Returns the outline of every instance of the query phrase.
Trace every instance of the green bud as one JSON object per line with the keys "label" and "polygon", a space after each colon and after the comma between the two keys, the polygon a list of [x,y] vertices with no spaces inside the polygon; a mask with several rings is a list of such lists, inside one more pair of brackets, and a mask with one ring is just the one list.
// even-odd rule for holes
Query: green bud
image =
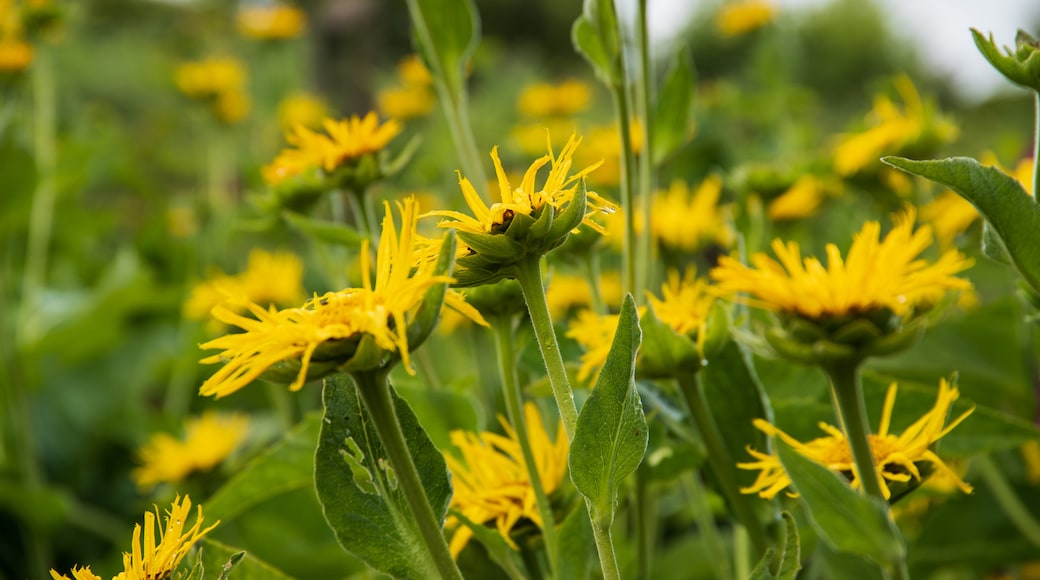
{"label": "green bud", "polygon": [[972,29],[973,37],[977,47],[990,64],[1007,78],[1018,85],[1040,92],[1040,44],[1026,32],[1019,30],[1016,39],[1016,47],[1014,51],[1005,46],[1002,53],[998,48],[991,34],[987,40],[979,31]]}
{"label": "green bud", "polygon": [[777,314],[777,324],[765,332],[764,337],[767,343],[779,357],[805,364],[829,366],[838,363],[859,362],[869,357],[891,355],[911,347],[920,339],[926,326],[926,320],[921,315],[906,323],[887,308],[862,314],[812,320],[789,314]]}

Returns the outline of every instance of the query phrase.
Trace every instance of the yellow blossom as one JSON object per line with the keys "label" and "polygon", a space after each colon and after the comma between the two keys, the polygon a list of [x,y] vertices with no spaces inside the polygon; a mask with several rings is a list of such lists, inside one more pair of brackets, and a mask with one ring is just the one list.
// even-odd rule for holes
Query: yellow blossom
{"label": "yellow blossom", "polygon": [[307,25],[306,16],[302,10],[290,5],[279,3],[269,5],[247,6],[240,9],[237,15],[237,25],[240,32],[247,37],[260,40],[283,40],[297,37],[303,33]]}
{"label": "yellow blossom", "polygon": [[951,247],[956,236],[962,233],[974,222],[979,218],[979,214],[971,204],[953,191],[946,191],[928,203],[922,206],[920,210],[922,221],[929,224],[934,229],[937,241],[942,249]]}
{"label": "yellow blossom", "polygon": [[407,86],[391,87],[380,90],[376,93],[376,101],[377,107],[381,113],[389,117],[405,120],[421,117],[430,113],[435,107],[436,101],[434,93],[427,86]]}
{"label": "yellow blossom", "polygon": [[[249,384],[274,365],[283,361],[298,360],[300,367],[289,389],[298,391],[303,385],[312,362],[348,363],[362,339],[369,338],[380,350],[399,354],[407,371],[412,373],[407,335],[408,325],[429,290],[435,285],[450,283],[453,278],[435,274],[435,261],[419,247],[415,230],[417,215],[415,199],[410,197],[398,205],[401,216],[401,231],[399,236],[388,202],[379,242],[374,285],[370,275],[370,260],[367,240],[363,243],[360,255],[363,284],[360,288],[351,288],[314,297],[300,308],[266,310],[252,301],[245,301],[244,305],[255,318],[244,317],[224,306],[219,306],[212,312],[218,320],[241,328],[243,332],[232,333],[203,344],[204,349],[222,350],[221,354],[205,358],[202,363],[224,363],[223,367],[202,385],[199,393],[206,395],[225,396]],[[448,304],[486,325],[477,312],[459,299],[455,300],[449,295]],[[334,351],[326,360],[323,345]]]}
{"label": "yellow blossom", "polygon": [[953,276],[973,263],[955,250],[946,251],[934,264],[918,257],[932,242],[932,229],[925,225],[914,231],[915,214],[912,209],[896,216],[894,228],[880,241],[880,225],[875,221],[867,222],[855,237],[845,260],[836,245],[828,244],[826,248],[828,263],[826,267],[815,257],[802,259],[798,243],[774,240],[772,246],[779,262],[760,252],[751,257],[752,267],[748,267],[731,257],[722,257],[711,273],[722,294],[747,293],[751,295],[745,301],[755,306],[813,319],[872,313],[886,308],[901,316],[908,315],[915,306],[935,304],[949,289],[968,289],[970,282]]}
{"label": "yellow blossom", "polygon": [[248,418],[242,414],[221,415],[213,411],[208,411],[201,416],[185,420],[183,440],[164,433],[152,434],[146,443],[139,448],[138,453],[141,465],[132,472],[133,480],[142,488],[164,483],[174,483],[184,479],[193,472],[211,470],[230,455],[244,439],[248,430]]}
{"label": "yellow blossom", "polygon": [[[579,162],[583,164],[587,162],[598,161],[603,164],[590,180],[603,185],[616,185],[620,182],[622,153],[620,129],[617,124],[593,127],[586,134],[588,138],[580,156]],[[635,120],[630,123],[630,136],[633,152],[638,154],[642,149],[643,130],[641,122]]]}
{"label": "yellow blossom", "polygon": [[[936,401],[932,409],[897,436],[889,432],[897,388],[895,383],[891,385],[886,396],[878,432],[868,437],[882,493],[886,499],[891,497],[889,482],[903,483],[922,479],[917,463],[927,463],[950,478],[955,485],[965,493],[971,493],[972,487],[964,482],[930,449],[933,444],[948,433],[973,412],[974,406],[948,424],[946,420],[951,405],[959,396],[959,391],[942,379]],[[804,456],[850,479],[852,488],[857,489],[861,487],[851,449],[843,433],[833,426],[820,422],[819,427],[828,435],[805,443],[799,442],[773,425],[761,419],[755,419],[755,427],[772,437],[778,437]],[[743,493],[754,493],[769,500],[790,485],[791,480],[777,456],[754,450],[749,447],[748,451],[757,461],[736,464],[738,468],[761,471],[752,486],[741,489]]]}
{"label": "yellow blossom", "polygon": [[709,314],[716,299],[714,295],[708,292],[708,282],[704,279],[697,279],[695,268],[688,268],[681,279],[677,270],[669,271],[667,282],[662,287],[662,298],[658,298],[651,293],[647,293],[649,301],[657,318],[681,335],[689,335],[695,332],[701,338]]}
{"label": "yellow blossom", "polygon": [[286,306],[302,302],[306,298],[302,284],[303,264],[296,255],[286,252],[271,253],[261,249],[253,249],[249,255],[246,270],[236,275],[218,274],[194,287],[184,307],[184,315],[191,319],[207,319],[213,308],[222,304],[231,310],[246,302],[253,302],[264,306],[275,305]]}
{"label": "yellow blossom", "polygon": [[547,83],[533,83],[524,88],[517,101],[517,108],[521,114],[527,117],[567,117],[581,112],[588,108],[592,97],[591,89],[587,83],[574,79],[570,79],[555,85]]}
{"label": "yellow blossom", "polygon": [[[582,310],[570,322],[565,336],[576,341],[585,351],[581,358],[581,364],[577,378],[583,383],[590,379],[595,380],[599,371],[606,362],[620,318],[620,314],[599,314],[591,310]],[[645,311],[645,307],[640,307],[638,312],[641,317]]]}
{"label": "yellow blossom", "polygon": [[692,193],[683,181],[675,179],[667,191],[659,191],[652,199],[650,222],[651,234],[663,245],[676,249],[691,252],[703,246],[705,242],[714,242],[727,248],[733,242],[734,234],[728,223],[726,213],[717,205],[722,189],[722,179],[716,175],[710,175]]}
{"label": "yellow blossom", "polygon": [[199,61],[183,63],[177,69],[175,77],[176,84],[179,90],[188,97],[199,98],[213,98],[225,93],[240,91],[245,84],[246,73],[241,63],[236,59],[228,57],[213,57]]}
{"label": "yellow blossom", "polygon": [[551,318],[557,320],[563,319],[572,308],[587,307],[592,303],[592,292],[586,277],[566,274],[553,274],[550,279],[546,291],[546,298]]}
{"label": "yellow blossom", "polygon": [[[146,512],[144,516],[144,525],[136,524],[133,533],[131,551],[123,553],[123,571],[116,575],[113,580],[153,580],[171,578],[176,568],[195,543],[218,525],[219,521],[204,529],[201,528],[203,520],[202,506],[198,506],[195,522],[191,527],[187,527],[192,505],[189,496],[177,496],[167,514],[165,527],[160,525],[157,538],[156,526],[161,517],[156,506],[155,513]],[[101,580],[87,567],[78,568],[74,567],[72,571],[74,580]],[[70,580],[52,569],[50,573],[54,580]]]}
{"label": "yellow blossom", "polygon": [[5,38],[0,40],[0,72],[16,72],[24,70],[29,67],[33,59],[33,49],[31,45],[18,39]]}
{"label": "yellow blossom", "polygon": [[[535,497],[516,431],[500,415],[499,420],[506,432],[506,436],[485,432],[478,434],[462,431],[454,431],[450,434],[452,442],[460,452],[460,460],[448,453],[445,458],[453,479],[454,489],[451,506],[473,522],[478,523],[494,522],[496,529],[511,547],[519,549],[508,534],[520,519],[528,519],[538,526],[555,525],[555,522],[543,522],[536,505]],[[569,446],[561,420],[558,424],[554,441],[550,439],[537,406],[529,402],[524,405],[525,421],[539,479],[546,495],[550,495],[558,489],[566,474]],[[449,544],[452,555],[457,557],[472,536],[472,531],[449,515],[447,527],[456,527]]]}
{"label": "yellow blossom", "polygon": [[418,55],[413,54],[407,56],[399,61],[396,70],[398,77],[405,86],[429,86],[433,84],[433,80],[432,76]]}
{"label": "yellow blossom", "polygon": [[278,106],[278,118],[280,126],[287,132],[298,125],[311,129],[319,128],[322,121],[328,113],[328,108],[324,100],[317,96],[305,93],[297,93],[283,98]]}
{"label": "yellow blossom", "polygon": [[[579,180],[597,168],[600,164],[595,164],[570,175],[573,154],[581,142],[581,138],[573,134],[558,156],[554,155],[549,136],[546,135],[548,154],[534,161],[516,187],[512,186],[502,166],[496,146],[491,153],[498,181],[500,201],[487,206],[468,179],[460,175],[460,187],[473,216],[455,211],[435,211],[428,214],[450,218],[439,222],[438,227],[456,228],[460,231],[484,234],[495,232],[508,223],[516,213],[530,216],[547,205],[559,210],[573,199]],[[614,205],[593,192],[588,192],[587,209],[583,223],[594,230],[602,232],[603,228],[591,219],[597,214],[613,212]],[[541,187],[536,186],[537,172],[548,163],[550,170]]]}
{"label": "yellow blossom", "polygon": [[807,217],[814,215],[826,197],[826,193],[823,181],[819,178],[810,174],[801,175],[785,192],[771,201],[768,207],[767,215],[770,220],[778,221],[796,219]]}
{"label": "yellow blossom", "polygon": [[603,272],[599,277],[598,288],[601,299],[605,307],[616,310],[620,309],[625,293],[622,283],[620,271],[615,270]]}
{"label": "yellow blossom", "polygon": [[[530,155],[538,155],[545,151],[545,137],[547,132],[551,135],[570,135],[576,133],[579,128],[575,120],[566,118],[548,118],[536,121],[518,124],[513,126],[510,132],[511,139],[523,153]],[[558,136],[556,141],[552,144],[554,149],[558,146],[564,146]],[[581,157],[591,159],[591,154],[585,153]],[[590,139],[584,141],[587,148]]]}
{"label": "yellow blossom", "polygon": [[715,22],[716,29],[725,37],[734,37],[742,35],[764,26],[773,20],[777,9],[772,2],[761,0],[738,0],[724,5],[716,15]]}

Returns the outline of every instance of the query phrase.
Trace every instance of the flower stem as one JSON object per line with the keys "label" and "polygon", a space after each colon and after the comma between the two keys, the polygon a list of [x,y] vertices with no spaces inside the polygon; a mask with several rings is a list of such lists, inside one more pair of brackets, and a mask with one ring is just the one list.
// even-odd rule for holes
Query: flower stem
{"label": "flower stem", "polygon": [[638,286],[639,280],[636,270],[637,264],[637,249],[635,231],[636,209],[634,205],[633,191],[635,187],[635,163],[631,140],[631,128],[629,120],[629,98],[624,83],[612,86],[616,115],[619,121],[622,153],[620,187],[620,199],[624,217],[622,265],[622,282],[624,291],[633,293],[634,296],[643,296]]}
{"label": "flower stem", "polygon": [[493,317],[492,323],[504,397],[508,418],[516,433],[535,498],[538,511],[542,521],[542,531],[549,559],[552,577],[559,577],[559,552],[556,526],[550,502],[544,490],[528,434],[520,391],[517,379],[515,362],[516,352],[513,339],[513,315]]}
{"label": "flower stem", "polygon": [[746,495],[741,493],[734,469],[734,462],[723,442],[722,436],[712,415],[697,372],[685,372],[678,377],[679,385],[706,449],[709,463],[736,517],[746,529],[756,554],[760,556],[765,553],[770,543],[767,534]]}
{"label": "flower stem", "polygon": [[1028,541],[1034,545],[1040,548],[1040,524],[1018,497],[1002,473],[989,456],[984,455],[974,459],[974,465],[990,489],[1005,514]]}
{"label": "flower stem", "polygon": [[386,370],[352,373],[360,396],[372,420],[398,481],[399,487],[406,499],[429,554],[442,578],[462,580],[462,576],[444,538],[441,525],[431,506],[403,433],[401,425],[396,414]]}
{"label": "flower stem", "polygon": [[[640,270],[638,277],[639,284],[644,285],[651,279],[653,262],[651,254],[652,246],[652,235],[650,224],[652,205],[652,193],[654,189],[653,156],[652,140],[653,136],[652,85],[653,72],[649,41],[648,18],[648,0],[638,0],[638,43],[640,62],[640,74],[636,88],[638,96],[637,101],[640,110],[637,116],[642,122],[642,148],[638,158],[639,178],[639,192],[642,226],[638,242],[638,266]],[[643,285],[635,295],[637,302],[643,302]]]}
{"label": "flower stem", "polygon": [[[601,566],[603,580],[620,580],[620,573],[614,551],[611,532],[609,525],[605,526],[601,525],[597,518],[591,518],[594,537]],[[591,507],[587,501],[587,507]]]}
{"label": "flower stem", "polygon": [[573,440],[578,415],[573,395],[549,312],[545,294],[540,265],[540,256],[526,258],[516,264],[514,274],[520,286],[526,302],[537,340],[546,368],[549,380],[569,442]]}

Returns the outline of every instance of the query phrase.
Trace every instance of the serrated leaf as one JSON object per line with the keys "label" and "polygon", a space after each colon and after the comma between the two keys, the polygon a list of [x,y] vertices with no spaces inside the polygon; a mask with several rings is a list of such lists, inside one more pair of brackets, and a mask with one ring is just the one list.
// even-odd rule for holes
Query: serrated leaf
{"label": "serrated leaf", "polygon": [[629,293],[624,300],[612,346],[595,387],[580,412],[569,456],[571,478],[575,486],[591,503],[593,515],[602,527],[609,527],[613,520],[617,490],[623,479],[638,467],[646,450],[648,439],[647,425],[638,392],[634,384],[635,358],[640,344],[641,334],[634,300]]}
{"label": "serrated leaf", "polygon": [[303,215],[288,211],[282,211],[282,217],[291,227],[302,233],[322,242],[341,245],[353,248],[359,248],[366,237],[356,230],[348,226],[311,218]]}
{"label": "serrated leaf", "polygon": [[452,95],[461,95],[467,63],[480,38],[479,19],[477,10],[472,0],[409,0],[408,4],[413,26],[413,32],[417,51],[436,78],[443,79]]}
{"label": "serrated leaf", "polygon": [[595,556],[595,550],[591,525],[584,506],[578,501],[572,510],[559,527],[557,536],[559,543],[559,568],[557,576],[562,579],[584,580],[589,577],[591,569],[590,562]]}
{"label": "serrated leaf", "polygon": [[1036,202],[1014,178],[993,167],[984,167],[975,159],[964,157],[949,158],[944,160],[918,161],[895,157],[886,157],[881,160],[892,166],[947,186],[973,204],[991,226],[1002,242],[1014,266],[1034,289],[1040,289],[1040,247],[1035,242],[1036,232],[1040,231],[1040,209]]}
{"label": "serrated leaf", "polygon": [[687,49],[684,45],[675,54],[658,93],[653,112],[653,147],[654,163],[659,164],[689,139],[691,131],[691,108],[695,84],[694,71]]}
{"label": "serrated leaf", "polygon": [[901,535],[889,516],[887,504],[879,499],[863,495],[850,488],[847,481],[825,467],[806,458],[782,441],[774,440],[778,456],[809,511],[810,523],[824,541],[839,551],[865,556],[883,565],[902,559],[906,550]]}
{"label": "serrated leaf", "polygon": [[284,435],[282,439],[255,458],[223,485],[205,504],[207,516],[229,522],[259,503],[291,490],[311,486],[313,482],[313,452],[319,436],[320,416],[311,414]]}
{"label": "serrated leaf", "polygon": [[522,580],[529,577],[523,561],[518,552],[511,548],[499,532],[482,524],[474,522],[460,512],[452,510],[452,514],[463,525],[469,528],[473,533],[473,538],[480,542],[486,549],[489,557],[500,567],[511,580]]}
{"label": "serrated leaf", "polygon": [[623,81],[620,65],[620,42],[617,21],[612,1],[608,0],[584,0],[583,14],[577,18],[572,28],[572,42],[576,51],[588,61],[597,77],[610,87],[618,85]]}
{"label": "serrated leaf", "polygon": [[[411,517],[407,502],[398,486],[374,426],[357,393],[354,383],[343,374],[326,377],[323,393],[325,411],[315,459],[314,479],[318,496],[326,519],[342,546],[377,570],[397,577],[420,578],[435,574],[436,568]],[[444,458],[427,436],[408,405],[391,389],[395,410],[427,495],[438,521],[443,522],[451,496],[451,485]],[[360,482],[354,478],[360,465],[372,478]],[[348,461],[343,454],[352,454],[353,461]],[[347,440],[353,440],[356,446],[348,446]]]}
{"label": "serrated leaf", "polygon": [[219,580],[231,578],[235,580],[288,580],[290,577],[273,566],[242,550],[225,544],[207,537],[201,540],[202,551],[201,555],[202,561],[213,577]]}

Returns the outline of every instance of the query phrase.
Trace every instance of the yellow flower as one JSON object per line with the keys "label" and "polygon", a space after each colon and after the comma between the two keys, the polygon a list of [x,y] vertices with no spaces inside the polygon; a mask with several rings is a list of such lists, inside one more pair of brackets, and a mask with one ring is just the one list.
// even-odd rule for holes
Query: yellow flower
{"label": "yellow flower", "polygon": [[271,5],[261,6],[247,6],[240,9],[237,15],[237,23],[239,31],[246,37],[261,40],[283,40],[297,37],[302,34],[306,27],[306,16],[302,10],[286,4],[276,3]]}
{"label": "yellow flower", "polygon": [[555,320],[563,319],[569,310],[580,307],[588,307],[592,302],[592,292],[586,277],[564,274],[553,274],[549,280],[546,291],[546,299],[551,317]]}
{"label": "yellow flower", "polygon": [[[584,383],[590,379],[594,382],[598,376],[599,371],[606,362],[620,318],[620,314],[599,314],[591,310],[582,310],[569,323],[566,336],[576,341],[585,351],[581,358],[581,364],[577,377],[580,382]],[[645,307],[640,307],[638,311],[641,317],[645,312]]]}
{"label": "yellow flower", "polygon": [[193,288],[184,308],[184,315],[191,319],[207,319],[213,308],[222,304],[229,309],[245,310],[243,303],[252,302],[265,306],[272,305],[286,306],[302,302],[306,298],[302,284],[303,264],[295,254],[285,252],[271,253],[261,249],[255,249],[250,252],[246,270],[236,275],[219,274]]}
{"label": "yellow flower", "polygon": [[681,335],[690,335],[696,332],[698,337],[704,336],[703,330],[716,297],[708,292],[708,284],[706,280],[696,278],[696,269],[688,268],[681,279],[677,270],[669,271],[667,283],[662,286],[662,298],[659,299],[651,293],[647,293],[649,301],[657,318]]}
{"label": "yellow flower", "polygon": [[[543,522],[537,508],[534,494],[515,430],[500,415],[499,419],[508,436],[487,432],[478,434],[462,431],[453,431],[449,436],[461,455],[461,460],[447,453],[445,458],[453,479],[454,489],[451,506],[475,523],[494,522],[496,528],[509,545],[518,550],[509,533],[519,520],[526,518],[541,528],[555,522]],[[524,405],[525,420],[540,482],[547,497],[558,489],[566,474],[569,446],[562,422],[558,423],[554,442],[550,439],[537,406],[529,402]],[[447,527],[457,526],[449,545],[452,555],[457,557],[472,536],[472,531],[449,515]]]}
{"label": "yellow flower", "polygon": [[5,38],[0,41],[0,72],[17,72],[27,69],[31,64],[33,57],[33,49],[31,45],[20,40]]}
{"label": "yellow flower", "polygon": [[748,267],[731,257],[722,257],[711,274],[723,294],[746,293],[752,295],[744,301],[755,306],[812,319],[867,314],[887,309],[899,316],[908,315],[915,306],[935,304],[948,289],[968,289],[971,283],[953,276],[973,263],[955,250],[946,251],[934,264],[918,257],[932,242],[931,228],[924,226],[914,231],[915,214],[912,209],[896,216],[894,228],[879,242],[880,228],[878,222],[867,222],[856,236],[844,261],[836,244],[827,244],[828,263],[826,267],[815,257],[802,259],[798,243],[774,240],[772,246],[779,262],[760,252],[751,257],[753,267]]}
{"label": "yellow flower", "polygon": [[[574,120],[565,118],[549,118],[532,122],[519,124],[512,127],[510,134],[511,139],[523,153],[530,155],[537,155],[545,151],[545,137],[547,132],[551,135],[570,135],[578,131],[578,125]],[[553,144],[553,148],[564,145],[557,136],[557,140]],[[591,154],[586,153],[581,156],[591,160]],[[584,143],[587,147],[590,140],[586,139]]]}
{"label": "yellow flower", "polygon": [[[959,392],[943,379],[940,383],[937,399],[932,409],[897,436],[889,432],[897,388],[895,382],[890,386],[885,401],[878,432],[868,437],[882,491],[886,499],[892,497],[888,482],[903,483],[922,479],[917,463],[927,463],[950,478],[964,493],[971,493],[972,487],[962,480],[929,448],[973,412],[974,406],[948,424],[946,420],[951,405],[959,396]],[[761,419],[755,419],[754,425],[769,436],[778,437],[804,456],[850,479],[852,488],[857,489],[861,486],[850,447],[843,433],[833,426],[822,422],[818,425],[828,435],[805,443],[799,442],[773,425]],[[738,468],[761,471],[752,486],[741,489],[743,493],[754,493],[769,500],[791,484],[791,480],[777,456],[756,451],[748,447],[748,451],[757,461],[736,464]]]}
{"label": "yellow flower", "polygon": [[[616,123],[612,125],[592,127],[587,133],[586,144],[580,156],[579,163],[584,163],[598,160],[602,165],[590,180],[603,185],[616,185],[620,182],[621,170],[621,143],[620,128]],[[642,124],[637,120],[630,122],[630,135],[633,151],[638,154],[642,149],[643,145],[642,140],[643,135]]]}
{"label": "yellow flower", "polygon": [[213,411],[208,411],[201,416],[186,420],[183,440],[164,433],[153,434],[137,452],[142,465],[133,471],[133,478],[139,487],[148,487],[163,483],[174,483],[182,480],[193,472],[211,470],[231,454],[243,440],[248,430],[248,418],[242,414],[221,415]]}
{"label": "yellow flower", "polygon": [[[274,365],[283,361],[299,361],[300,367],[289,389],[299,390],[307,379],[312,362],[320,363],[326,373],[341,365],[351,362],[363,340],[369,340],[381,351],[380,358],[390,353],[399,354],[407,371],[412,373],[407,335],[408,325],[429,290],[434,286],[452,282],[452,277],[434,274],[436,264],[417,242],[416,227],[417,212],[415,199],[410,197],[398,205],[401,216],[401,232],[399,236],[387,202],[378,251],[374,285],[370,276],[370,260],[367,240],[363,243],[360,256],[363,283],[361,288],[351,288],[314,297],[302,307],[283,310],[265,309],[251,301],[242,301],[254,318],[243,317],[225,306],[216,307],[212,313],[218,320],[241,328],[243,332],[232,333],[203,344],[201,348],[221,350],[221,354],[205,358],[202,363],[224,363],[223,367],[202,385],[199,393],[206,395],[225,396],[247,385]],[[454,294],[448,294],[445,299],[449,305],[485,324],[479,314]]]}
{"label": "yellow flower", "polygon": [[767,215],[770,220],[777,221],[796,219],[807,217],[814,215],[826,196],[824,184],[820,178],[810,174],[805,174],[800,177],[781,195],[771,201],[768,207]]}
{"label": "yellow flower", "polygon": [[680,180],[674,180],[667,191],[659,191],[652,199],[650,222],[651,233],[661,244],[675,249],[691,252],[703,246],[705,242],[711,241],[725,247],[731,246],[734,238],[733,232],[727,222],[726,213],[717,205],[722,189],[722,180],[718,175],[712,175],[705,179],[692,194],[685,183]]}
{"label": "yellow flower", "polygon": [[305,93],[298,93],[285,97],[278,105],[278,120],[284,131],[288,132],[298,125],[311,129],[319,128],[328,111],[328,107],[323,99],[317,96]]}
{"label": "yellow flower", "polygon": [[213,104],[213,111],[218,120],[224,123],[231,124],[236,123],[244,119],[248,114],[251,109],[251,101],[248,95],[242,91],[228,91],[220,94]]}
{"label": "yellow flower", "polygon": [[762,0],[740,0],[726,4],[717,14],[715,20],[716,29],[725,37],[733,37],[742,35],[766,25],[774,19],[776,8],[772,3]]}
{"label": "yellow flower", "polygon": [[380,90],[376,93],[376,106],[383,115],[397,119],[406,120],[425,116],[433,110],[436,102],[434,93],[427,87],[406,85],[399,87],[391,87]]}
{"label": "yellow flower", "polygon": [[264,181],[269,185],[276,185],[294,176],[300,175],[306,172],[320,169],[323,165],[325,152],[328,147],[328,138],[324,135],[314,131],[301,124],[294,126],[286,136],[287,142],[295,148],[284,148],[271,163],[262,167],[261,172]]}
{"label": "yellow flower", "polygon": [[225,93],[240,92],[245,85],[246,75],[245,70],[238,60],[228,57],[214,57],[200,61],[183,63],[177,68],[175,79],[177,87],[184,95],[194,98],[213,98]]}
{"label": "yellow flower", "polygon": [[534,83],[524,88],[517,101],[517,108],[521,114],[527,117],[551,117],[555,116],[564,117],[579,113],[587,109],[591,100],[591,89],[587,83],[577,80],[571,79],[556,85],[545,83]]}
{"label": "yellow flower", "polygon": [[945,248],[951,247],[956,236],[962,233],[974,222],[979,218],[979,214],[971,204],[952,191],[947,191],[942,194],[920,208],[922,221],[928,223],[933,228],[940,247]]}
{"label": "yellow flower", "polygon": [[[113,580],[153,580],[171,578],[176,568],[195,543],[218,525],[219,521],[201,530],[203,519],[202,507],[198,506],[195,524],[187,528],[192,503],[187,495],[182,500],[179,495],[173,502],[170,510],[167,515],[165,528],[160,527],[156,538],[156,523],[160,517],[157,506],[154,513],[146,512],[144,516],[143,535],[142,540],[142,525],[136,524],[134,528],[131,551],[123,553],[123,571],[116,575]],[[72,571],[75,580],[101,580],[87,567],[78,568],[74,567]],[[52,569],[50,572],[53,579],[70,580]]]}
{"label": "yellow flower", "polygon": [[411,54],[400,60],[396,68],[397,76],[405,86],[422,86],[427,87],[433,84],[433,79],[429,71],[418,56],[419,55]]}

